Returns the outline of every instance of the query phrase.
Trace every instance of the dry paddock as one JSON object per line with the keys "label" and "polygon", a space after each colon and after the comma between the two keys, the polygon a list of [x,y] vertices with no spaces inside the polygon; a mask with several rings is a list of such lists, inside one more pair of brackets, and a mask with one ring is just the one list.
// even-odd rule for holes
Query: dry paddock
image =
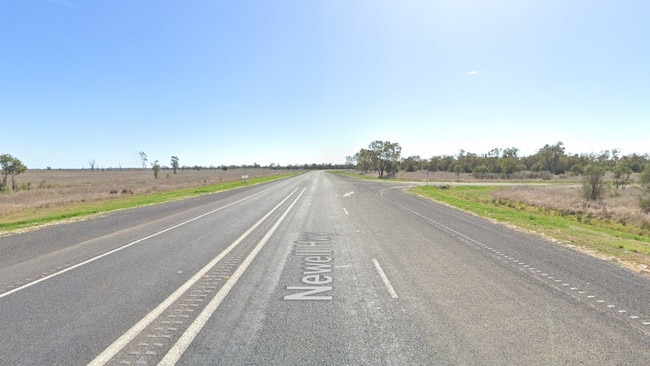
{"label": "dry paddock", "polygon": [[161,170],[156,180],[151,169],[116,169],[100,171],[82,170],[30,170],[15,177],[17,191],[5,191],[0,193],[0,215],[5,215],[33,208],[42,208],[108,199],[122,195],[139,194],[202,186],[216,183],[240,180],[244,172],[251,178],[286,173],[287,171],[262,168],[247,169],[229,169],[225,171],[220,169],[189,169],[179,170],[176,175],[170,170]]}

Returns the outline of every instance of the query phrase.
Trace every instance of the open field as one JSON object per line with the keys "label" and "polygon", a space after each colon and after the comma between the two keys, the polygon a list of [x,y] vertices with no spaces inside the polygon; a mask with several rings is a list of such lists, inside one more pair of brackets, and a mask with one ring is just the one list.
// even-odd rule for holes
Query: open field
{"label": "open field", "polygon": [[[82,170],[30,170],[16,177],[17,190],[0,192],[0,228],[16,228],[10,223],[23,222],[27,223],[44,218],[48,222],[57,217],[63,218],[74,217],[126,207],[157,202],[204,192],[233,188],[241,184],[241,178],[246,172],[249,184],[272,176],[292,174],[297,172],[259,168],[250,169],[229,169],[225,171],[220,169],[180,170],[175,174],[170,170],[162,170],[156,180],[151,170],[130,169],[98,171]],[[26,224],[17,227],[32,225]]]}

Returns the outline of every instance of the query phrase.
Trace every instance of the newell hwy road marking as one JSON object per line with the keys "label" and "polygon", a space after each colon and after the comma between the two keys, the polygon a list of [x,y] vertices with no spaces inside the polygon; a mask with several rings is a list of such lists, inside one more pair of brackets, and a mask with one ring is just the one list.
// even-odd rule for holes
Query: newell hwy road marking
{"label": "newell hwy road marking", "polygon": [[[189,289],[206,275],[210,270],[247,237],[281,206],[294,195],[298,188],[296,188],[285,198],[256,223],[252,226],[222,252],[173,293],[94,359],[89,365],[97,366],[106,364],[121,351],[167,309],[186,293]],[[305,191],[304,187],[302,192],[298,195],[289,207],[262,239],[247,258],[216,295],[168,353],[163,364],[174,364],[219,305],[257,254]]]}

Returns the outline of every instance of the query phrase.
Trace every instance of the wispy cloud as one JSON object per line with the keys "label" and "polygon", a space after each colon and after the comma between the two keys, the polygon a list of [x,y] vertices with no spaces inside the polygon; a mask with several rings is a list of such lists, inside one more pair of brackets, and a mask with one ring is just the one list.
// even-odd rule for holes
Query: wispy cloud
{"label": "wispy cloud", "polygon": [[472,76],[478,75],[478,72],[474,70],[469,71],[466,75],[469,77],[473,77]]}
{"label": "wispy cloud", "polygon": [[70,7],[76,7],[79,6],[75,3],[70,1],[64,0],[47,0],[47,2],[59,5]]}

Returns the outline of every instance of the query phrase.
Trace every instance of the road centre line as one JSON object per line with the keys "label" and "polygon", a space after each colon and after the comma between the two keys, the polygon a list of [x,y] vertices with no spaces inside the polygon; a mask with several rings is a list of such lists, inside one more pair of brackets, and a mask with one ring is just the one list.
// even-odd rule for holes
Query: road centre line
{"label": "road centre line", "polygon": [[147,240],[165,233],[207,216],[242,202],[259,195],[275,187],[273,186],[259,192],[218,208],[185,221],[145,237],[136,240],[122,246],[96,256],[76,264],[68,263],[62,267],[57,267],[60,271],[51,274],[38,279],[33,282],[28,283],[1,294],[0,293],[0,298],[8,296],[12,294],[70,271],[122,250]]}
{"label": "road centre line", "polygon": [[171,349],[168,352],[158,365],[175,365],[180,358],[227,295],[260,251],[287,216],[294,206],[304,193],[306,188],[303,189],[281,216],[255,247],[242,263],[209,303]]}
{"label": "road centre line", "polygon": [[343,212],[344,211],[346,215],[349,215],[349,213],[346,208],[343,208]]}
{"label": "road centre line", "polygon": [[[108,362],[146,328],[152,322],[186,292],[219,262],[269,217],[274,212],[290,198],[298,189],[297,187],[285,198],[245,232],[216,257],[200,270],[159,305],[143,318],[88,364],[89,366],[104,365]],[[301,193],[298,198],[303,194]],[[250,196],[245,199],[252,197]]]}
{"label": "road centre line", "polygon": [[377,260],[373,258],[372,260],[375,267],[382,280],[387,288],[389,293],[392,298],[396,299],[399,297],[398,296],[385,273]]}

